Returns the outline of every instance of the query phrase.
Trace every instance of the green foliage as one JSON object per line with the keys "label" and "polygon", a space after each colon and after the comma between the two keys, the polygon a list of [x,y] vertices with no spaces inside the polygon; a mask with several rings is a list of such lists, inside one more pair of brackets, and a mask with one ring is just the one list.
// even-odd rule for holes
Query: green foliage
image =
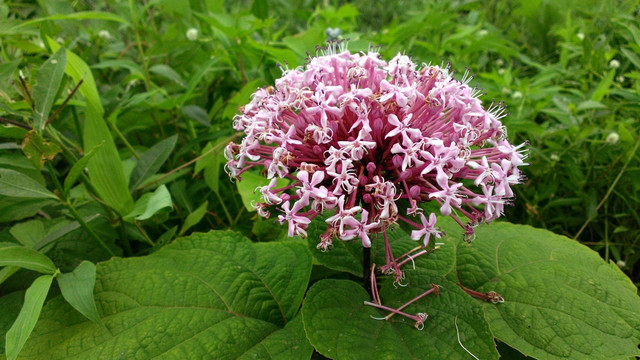
{"label": "green foliage", "polygon": [[[419,1],[187,1],[8,2],[0,4],[0,264],[0,344],[8,359],[16,356],[35,325],[35,334],[19,355],[37,358],[72,355],[81,349],[115,358],[101,342],[124,347],[131,356],[145,357],[177,344],[165,357],[212,354],[234,358],[309,358],[312,347],[325,356],[340,358],[407,356],[418,358],[470,358],[460,344],[480,358],[496,358],[494,338],[502,355],[517,352],[539,358],[626,358],[637,354],[639,308],[635,285],[640,284],[640,121],[640,22],[637,17],[638,1],[552,0],[475,2]],[[327,28],[348,40],[351,51],[367,51],[369,45],[380,45],[385,59],[399,52],[410,54],[417,63],[451,62],[453,70],[470,69],[486,100],[504,99],[511,114],[503,120],[512,143],[530,142],[526,183],[515,188],[517,198],[505,218],[574,238],[575,242],[542,230],[499,223],[478,230],[478,239],[470,246],[460,243],[460,230],[440,218],[449,236],[443,248],[416,262],[416,270],[406,271],[410,287],[395,289],[391,280],[384,280],[380,289],[384,304],[397,307],[437,282],[441,296],[430,295],[406,309],[430,314],[422,333],[397,314],[388,321],[373,321],[368,315],[385,316],[384,311],[362,305],[369,298],[359,284],[362,273],[362,245],[358,242],[337,242],[326,254],[315,248],[324,227],[312,222],[307,239],[284,243],[287,228],[277,224],[277,214],[261,220],[250,206],[265,178],[250,169],[239,183],[231,183],[224,172],[223,146],[234,137],[233,118],[257,88],[272,85],[281,72],[276,65],[286,63],[289,68],[304,65],[306,54],[327,40]],[[456,282],[477,291],[498,290],[506,302],[495,306],[466,296]],[[405,252],[416,246],[401,228],[388,231],[395,250]],[[244,312],[230,313],[212,297],[207,284],[223,284],[225,303],[241,306]],[[246,281],[229,262],[240,255],[258,275]],[[292,290],[283,289],[285,281],[266,280],[265,275],[301,274]],[[234,233],[211,233],[174,241],[176,237],[213,229],[233,229],[257,244]],[[384,250],[374,241],[372,257],[377,265],[384,262]],[[51,293],[64,295],[45,301],[53,277],[58,280]],[[305,289],[309,290],[300,315],[298,310]],[[268,289],[288,295],[283,299],[264,291]],[[597,250],[602,260],[577,242]],[[179,307],[182,302],[210,307]],[[222,334],[217,343],[206,334]],[[49,352],[47,342],[58,345]],[[131,324],[145,329],[136,333]]]}

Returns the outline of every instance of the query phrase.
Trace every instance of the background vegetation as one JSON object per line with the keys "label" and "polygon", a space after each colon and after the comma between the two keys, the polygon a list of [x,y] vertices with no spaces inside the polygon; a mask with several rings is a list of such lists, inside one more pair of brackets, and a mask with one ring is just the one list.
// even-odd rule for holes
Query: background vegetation
{"label": "background vegetation", "polygon": [[[493,98],[505,102],[511,115],[504,119],[512,143],[530,142],[526,184],[514,188],[518,197],[504,219],[546,229],[575,239],[599,252],[605,260],[614,262],[638,285],[640,281],[640,120],[640,26],[638,1],[352,1],[260,0],[239,2],[150,0],[142,1],[97,0],[93,1],[0,1],[0,176],[27,185],[31,192],[0,191],[0,242],[20,244],[46,253],[63,272],[74,270],[83,259],[96,263],[115,256],[131,257],[153,253],[180,236],[211,229],[234,229],[257,243],[272,240],[282,234],[282,228],[249,212],[245,206],[255,185],[231,183],[223,170],[222,146],[234,136],[230,121],[256,88],[272,84],[281,72],[277,64],[293,67],[304,65],[306,56],[330,37],[349,39],[350,51],[367,50],[370,45],[379,45],[382,56],[388,59],[399,52],[410,54],[417,63],[451,63],[461,77],[466,67],[476,76],[472,83],[483,89],[487,106]],[[0,296],[24,291],[36,277],[35,272],[6,267],[0,271]],[[67,61],[67,75],[56,75],[56,62]],[[73,93],[80,80],[85,84]]]}

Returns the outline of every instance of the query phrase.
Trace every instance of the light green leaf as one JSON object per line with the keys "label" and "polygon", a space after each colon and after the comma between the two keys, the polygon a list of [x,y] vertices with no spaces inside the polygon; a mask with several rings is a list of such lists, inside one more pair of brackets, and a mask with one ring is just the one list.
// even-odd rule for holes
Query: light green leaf
{"label": "light green leaf", "polygon": [[155,174],[169,157],[175,146],[177,139],[177,134],[170,137],[159,142],[151,147],[143,154],[141,156],[131,175],[129,187],[131,191],[135,190],[142,183],[151,176]]}
{"label": "light green leaf", "polygon": [[84,261],[70,273],[62,273],[57,277],[57,281],[63,296],[68,303],[90,320],[97,324],[103,325],[96,307],[93,293],[96,279],[96,267],[92,262]]}
{"label": "light green leaf", "polygon": [[263,342],[274,349],[267,338],[295,317],[307,287],[311,270],[311,258],[303,245],[289,242],[253,243],[235,232],[215,231],[179,239],[146,257],[121,259],[117,258],[98,264],[95,297],[105,328],[88,321],[58,297],[48,302],[43,311],[42,318],[20,356],[26,359],[39,359],[148,358],[196,358],[237,359]]}
{"label": "light green leaf", "polygon": [[590,99],[596,102],[599,102],[609,93],[612,82],[613,84],[613,79],[616,73],[616,69],[612,69],[608,71],[608,72],[597,86],[592,95]]}
{"label": "light green leaf", "polygon": [[132,211],[124,217],[125,220],[130,221],[134,219],[139,220],[145,220],[150,218],[154,215],[163,211],[172,210],[173,205],[170,193],[169,192],[165,185],[161,185],[152,193],[146,193],[137,201]]}
{"label": "light green leaf", "polygon": [[497,306],[486,305],[484,310],[492,331],[497,338],[526,355],[542,359],[625,359],[640,355],[637,346],[640,341],[640,303],[635,286],[614,264],[606,264],[597,253],[573,240],[539,229],[505,223],[496,223],[478,229],[477,238],[471,246],[460,246],[458,253],[458,270],[461,281],[465,286],[484,292],[493,290],[502,295],[506,302]]}
{"label": "light green leaf", "polygon": [[106,12],[96,11],[86,11],[82,12],[78,12],[69,14],[57,14],[47,17],[43,17],[29,21],[24,22],[16,26],[10,30],[16,31],[39,23],[44,21],[57,20],[78,20],[91,19],[111,21],[119,22],[124,24],[128,24],[124,19],[115,14]]}
{"label": "light green leaf", "polygon": [[[236,182],[237,188],[243,203],[246,209],[251,212],[255,212],[256,211],[252,204],[262,201],[262,196],[260,192],[255,190],[259,187],[264,186],[269,184],[271,180],[259,175],[249,172],[244,172],[241,176],[242,180]],[[278,188],[286,186],[289,180],[278,178],[276,187]]]}
{"label": "light green leaf", "polygon": [[25,301],[16,320],[6,334],[6,341],[5,346],[7,359],[12,360],[16,359],[34,328],[38,319],[53,279],[53,275],[42,275],[35,280],[27,290],[25,294]]}
{"label": "light green leaf", "polygon": [[0,247],[0,266],[15,266],[43,273],[53,274],[56,270],[54,263],[45,255],[37,251],[21,246],[7,246],[5,247]]}
{"label": "light green leaf", "polygon": [[35,245],[39,242],[45,237],[46,233],[43,221],[37,220],[31,220],[25,222],[16,224],[10,228],[10,232],[13,237],[25,247],[33,249]]}
{"label": "light green leaf", "polygon": [[[85,113],[85,120],[83,134],[83,148],[87,153],[100,144],[105,143],[88,162],[87,167],[91,182],[102,200],[121,214],[127,214],[133,206],[133,199],[128,189],[121,161],[112,136],[103,118],[104,112],[93,76],[90,69],[82,59],[72,52],[66,50],[67,64],[65,72],[77,82],[84,80],[78,91],[85,97],[87,105]],[[57,51],[61,46],[48,36],[47,41],[53,51]]]}
{"label": "light green leaf", "polygon": [[0,169],[0,195],[4,195],[12,197],[31,198],[43,198],[58,199],[55,195],[42,185],[29,177],[19,172],[8,169]]}
{"label": "light green leaf", "polygon": [[69,191],[75,182],[81,175],[90,160],[102,146],[105,143],[100,143],[93,148],[80,159],[75,163],[67,175],[64,181],[64,187],[65,193]]}
{"label": "light green leaf", "polygon": [[206,213],[207,208],[208,204],[208,201],[206,201],[195,210],[187,216],[179,233],[179,236],[183,234],[190,228],[200,222]]}
{"label": "light green leaf", "polygon": [[34,117],[34,128],[39,132],[43,130],[47,119],[64,75],[66,64],[66,53],[64,48],[60,48],[57,52],[52,55],[40,68],[36,78],[36,84],[33,89],[33,99],[35,104]]}

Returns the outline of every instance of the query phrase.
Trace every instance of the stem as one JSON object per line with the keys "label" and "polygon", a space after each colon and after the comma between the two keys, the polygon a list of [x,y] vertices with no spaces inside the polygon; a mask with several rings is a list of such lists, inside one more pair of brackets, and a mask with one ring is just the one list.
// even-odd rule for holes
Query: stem
{"label": "stem", "polygon": [[70,202],[66,201],[64,204],[70,211],[74,217],[78,222],[82,228],[86,230],[92,238],[96,241],[107,251],[110,256],[117,256],[106,244],[94,231],[84,220],[82,217],[73,206]]}
{"label": "stem", "polygon": [[374,301],[376,300],[373,296],[371,285],[371,247],[363,247],[363,285],[365,289],[369,295]]}
{"label": "stem", "polygon": [[633,154],[637,154],[638,148],[640,145],[640,138],[639,136],[633,149],[630,153],[630,155],[617,176],[609,188],[607,192],[604,197],[597,206],[593,214],[587,219],[578,232],[573,238],[575,241],[580,236],[587,226],[595,217],[598,211],[603,205],[606,201],[622,176],[625,171],[627,167],[635,156]]}

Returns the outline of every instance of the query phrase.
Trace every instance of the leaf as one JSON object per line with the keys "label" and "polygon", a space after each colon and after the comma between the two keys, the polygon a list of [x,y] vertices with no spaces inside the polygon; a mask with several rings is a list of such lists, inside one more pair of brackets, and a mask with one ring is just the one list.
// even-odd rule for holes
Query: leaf
{"label": "leaf", "polygon": [[[256,211],[252,204],[262,201],[262,196],[260,192],[255,190],[259,187],[268,185],[271,180],[259,175],[249,172],[244,172],[241,176],[241,180],[236,182],[237,188],[243,203],[246,209],[251,212],[255,212]],[[289,180],[278,178],[276,187],[278,188],[286,186]]]}
{"label": "leaf", "polygon": [[[45,207],[56,203],[50,198],[43,199],[41,198],[24,198],[0,197],[0,216],[0,222],[5,222],[18,221],[32,216]],[[0,189],[3,187],[0,183]]]}
{"label": "leaf", "polygon": [[157,172],[168,158],[175,146],[177,139],[177,134],[161,141],[154,145],[141,155],[139,160],[131,175],[129,187],[132,192],[134,190],[148,178]]}
{"label": "leaf", "polygon": [[[100,144],[105,143],[88,162],[86,167],[92,184],[101,199],[119,213],[124,214],[128,213],[134,204],[132,196],[128,190],[121,160],[110,132],[103,118],[104,112],[93,76],[90,69],[82,59],[71,51],[66,50],[67,62],[65,72],[78,83],[82,78],[83,82],[78,91],[83,95],[86,101],[85,119],[83,133],[83,150],[87,153]],[[61,46],[48,36],[46,39],[49,46],[56,52]]]}
{"label": "leaf", "polygon": [[37,251],[21,246],[8,246],[4,247],[0,247],[0,266],[15,266],[47,274],[52,274],[56,271],[56,267],[52,261],[45,255]]}
{"label": "leaf", "polygon": [[254,243],[236,233],[228,231],[213,231],[206,234],[197,234],[178,240],[146,257],[121,259],[116,258],[97,265],[97,279],[94,295],[106,329],[86,320],[59,297],[49,301],[45,307],[39,323],[21,355],[26,359],[153,358],[204,358],[235,359],[255,347],[295,317],[308,284],[311,268],[311,258],[303,245],[289,242],[265,243]]}
{"label": "leaf", "polygon": [[185,89],[187,86],[185,82],[182,78],[174,69],[167,65],[163,64],[157,64],[148,69],[151,72],[157,74],[170,80],[176,83]]}
{"label": "leaf", "polygon": [[306,337],[301,316],[298,316],[291,321],[282,329],[276,331],[257,344],[238,358],[239,360],[260,359],[310,359],[313,349]]}
{"label": "leaf", "polygon": [[497,338],[526,355],[546,359],[584,358],[595,359],[624,359],[640,355],[637,346],[640,341],[640,303],[635,286],[614,264],[606,264],[598,254],[573,240],[539,229],[505,223],[496,223],[477,229],[477,238],[471,247],[461,246],[458,252],[458,272],[463,285],[482,292],[493,290],[504,296],[505,302],[499,306],[485,306],[485,313],[493,333]]}
{"label": "leaf", "polygon": [[48,198],[53,199],[58,199],[55,195],[42,185],[29,177],[17,171],[6,169],[0,169],[0,195],[4,195],[13,197],[30,198],[40,198],[44,199]]}
{"label": "leaf", "polygon": [[[10,329],[11,325],[15,322],[16,318],[20,311],[24,297],[25,290],[21,290],[19,291],[14,291],[0,297],[0,314],[0,334],[5,334]],[[5,349],[5,336],[0,336],[0,354],[4,353]]]}
{"label": "leaf", "polygon": [[25,247],[33,249],[36,244],[44,238],[46,234],[44,224],[41,220],[32,220],[21,223],[19,223],[11,227],[10,232],[13,237]]}
{"label": "leaf", "polygon": [[64,181],[64,191],[67,192],[69,191],[75,182],[81,175],[85,169],[89,161],[96,153],[100,149],[104,143],[100,143],[93,148],[80,159],[75,163],[67,175]]}
{"label": "leaf", "polygon": [[[453,287],[443,286],[439,296],[430,295],[416,302],[419,306],[411,305],[408,309],[414,308],[419,310],[402,310],[415,315],[418,311],[427,312],[429,316],[422,331],[417,330],[411,320],[395,315],[387,321],[376,320],[371,317],[385,317],[387,313],[366,305],[362,302],[369,300],[369,296],[361,285],[349,280],[324,279],[314,284],[308,292],[302,310],[304,326],[308,338],[317,351],[327,357],[338,360],[343,359],[389,358],[400,359],[469,359],[470,355],[458,344],[455,326],[457,323],[462,342],[468,350],[480,359],[498,359],[498,354],[494,346],[493,338],[483,317],[481,307],[472,301],[453,284]],[[426,288],[418,289],[419,283],[412,282],[410,286],[413,293],[426,291]],[[388,295],[394,295],[391,290]]]}
{"label": "leaf", "polygon": [[124,19],[115,14],[107,12],[95,11],[85,11],[83,12],[79,12],[68,14],[57,14],[47,17],[43,17],[29,21],[23,22],[11,29],[12,31],[16,31],[21,29],[44,21],[57,20],[71,20],[92,19],[119,22],[124,24],[128,24]]}
{"label": "leaf", "polygon": [[6,334],[6,341],[5,346],[7,359],[10,360],[16,359],[34,328],[38,319],[53,279],[53,275],[42,275],[36,279],[25,293],[25,301],[16,320]]}
{"label": "leaf", "polygon": [[211,127],[211,123],[209,119],[209,115],[207,113],[202,107],[195,105],[187,105],[182,108],[182,113],[188,117],[188,118],[193,120],[197,122],[206,127]]}
{"label": "leaf", "polygon": [[251,9],[251,13],[257,17],[258,18],[264,20],[268,18],[269,8],[268,2],[265,0],[254,0]]}
{"label": "leaf", "polygon": [[36,84],[33,89],[33,99],[35,104],[34,117],[34,128],[39,132],[43,130],[47,120],[65,72],[66,60],[66,53],[64,48],[60,48],[57,52],[52,55],[40,68],[36,78]]}
{"label": "leaf", "polygon": [[137,220],[145,220],[150,218],[156,214],[166,210],[171,211],[173,207],[171,196],[165,185],[161,185],[152,193],[146,193],[137,201],[132,211],[124,217],[125,220],[130,221],[134,219]]}
{"label": "leaf", "polygon": [[90,320],[97,324],[103,325],[96,307],[93,293],[96,279],[96,266],[92,263],[88,261],[83,261],[72,273],[62,273],[57,277],[57,281],[64,299],[73,307]]}
{"label": "leaf", "polygon": [[206,213],[208,204],[208,201],[206,201],[202,204],[198,208],[188,215],[183,224],[179,233],[179,236],[183,234],[190,228],[200,222]]}
{"label": "leaf", "polygon": [[597,86],[592,95],[590,99],[596,102],[599,102],[609,93],[612,82],[613,84],[613,79],[616,73],[616,69],[612,69],[608,71],[608,72]]}
{"label": "leaf", "polygon": [[61,152],[60,147],[54,143],[45,141],[34,129],[26,133],[21,147],[25,155],[34,166],[39,171],[47,160],[53,160],[56,155]]}
{"label": "leaf", "polygon": [[[313,256],[316,263],[320,264],[334,270],[348,272],[356,276],[362,277],[363,273],[362,264],[362,258],[363,254],[361,241],[342,241],[334,239],[331,250],[324,252],[318,249],[317,246],[320,241],[320,236],[325,233],[328,226],[324,219],[318,217],[309,224],[308,231],[307,242],[308,248]],[[284,232],[284,236],[288,235]]]}

